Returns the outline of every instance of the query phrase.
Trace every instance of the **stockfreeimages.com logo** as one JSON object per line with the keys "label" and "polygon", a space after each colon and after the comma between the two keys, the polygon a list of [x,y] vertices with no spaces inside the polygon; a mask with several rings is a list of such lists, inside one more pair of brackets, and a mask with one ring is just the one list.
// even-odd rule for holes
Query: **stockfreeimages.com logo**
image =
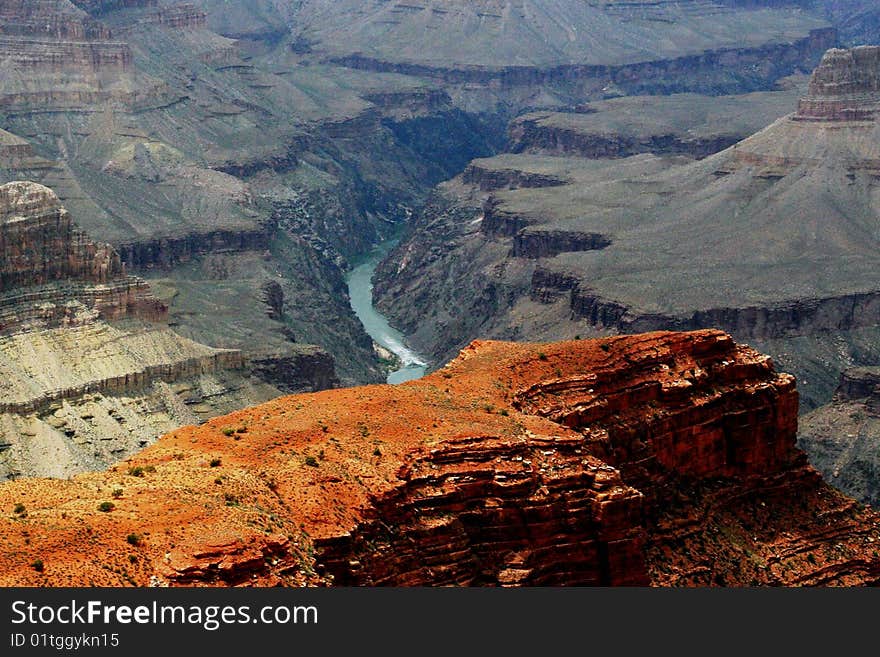
{"label": "stockfreeimages.com logo", "polygon": [[314,625],[318,623],[318,609],[314,606],[295,606],[279,605],[265,606],[255,610],[249,606],[191,605],[167,605],[156,602],[146,605],[112,605],[96,600],[81,603],[75,600],[59,605],[38,605],[24,601],[14,601],[11,606],[13,625],[113,625],[186,625],[199,626],[208,631],[215,631],[226,625],[256,624],[273,625],[301,624]]}

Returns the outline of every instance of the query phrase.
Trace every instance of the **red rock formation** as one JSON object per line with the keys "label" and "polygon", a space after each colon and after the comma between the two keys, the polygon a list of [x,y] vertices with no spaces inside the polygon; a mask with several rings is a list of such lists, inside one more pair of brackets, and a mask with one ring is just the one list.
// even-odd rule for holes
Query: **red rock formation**
{"label": "red rock formation", "polygon": [[108,244],[95,243],[77,228],[53,191],[33,182],[13,182],[0,186],[0,331],[10,332],[38,317],[48,325],[64,322],[70,310],[68,302],[75,299],[94,309],[103,318],[112,320],[130,316],[138,316],[151,321],[164,321],[167,317],[167,308],[152,297],[146,284],[138,279],[126,276],[124,267],[117,252]]}
{"label": "red rock formation", "polygon": [[[308,583],[421,585],[626,584],[684,585],[801,584],[863,584],[880,582],[880,517],[827,486],[795,447],[797,396],[792,376],[776,373],[769,359],[714,330],[686,334],[664,333],[544,345],[475,342],[447,367],[420,381],[400,386],[371,386],[286,398],[170,434],[121,467],[64,481],[15,481],[0,487],[0,533],[7,555],[0,563],[0,584],[295,584]],[[115,487],[124,490],[111,513],[97,507]],[[38,557],[45,564],[42,573],[28,567]]]}
{"label": "red rock formation", "polygon": [[0,292],[27,285],[39,285],[61,279],[71,278],[102,283],[125,273],[119,258],[109,245],[99,245],[92,242],[80,231],[75,229],[67,212],[61,205],[56,194],[44,186],[28,182],[13,182],[0,187],[0,283]]}
{"label": "red rock formation", "polygon": [[846,121],[871,120],[875,117],[880,106],[880,46],[863,46],[851,49],[831,49],[824,55],[811,80],[808,96],[800,101],[796,119],[801,120]]}

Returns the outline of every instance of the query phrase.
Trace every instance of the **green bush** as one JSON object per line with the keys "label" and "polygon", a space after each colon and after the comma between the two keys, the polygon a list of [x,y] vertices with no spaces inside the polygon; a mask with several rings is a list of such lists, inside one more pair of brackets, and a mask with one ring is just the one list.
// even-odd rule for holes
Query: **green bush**
{"label": "green bush", "polygon": [[123,493],[123,489],[119,488],[117,488],[113,490],[112,496],[116,499],[118,499],[122,497]]}
{"label": "green bush", "polygon": [[307,456],[305,459],[305,465],[312,467],[319,467],[319,463],[317,459],[315,457],[311,456]]}
{"label": "green bush", "polygon": [[26,507],[23,503],[19,503],[14,506],[14,513],[19,515],[23,515],[26,511]]}
{"label": "green bush", "polygon": [[140,466],[136,466],[129,469],[128,474],[134,477],[144,477],[144,468]]}
{"label": "green bush", "polygon": [[140,535],[134,533],[130,533],[126,538],[128,543],[133,546],[137,546],[141,544],[142,539]]}
{"label": "green bush", "polygon": [[44,563],[41,559],[37,559],[33,562],[32,562],[31,566],[36,572],[40,572],[40,573],[44,572]]}
{"label": "green bush", "polygon": [[115,506],[112,502],[104,501],[98,506],[98,510],[102,512],[109,512],[114,510]]}
{"label": "green bush", "polygon": [[219,458],[215,458],[210,461],[210,467],[213,467],[212,468],[221,466],[222,462],[223,461]]}

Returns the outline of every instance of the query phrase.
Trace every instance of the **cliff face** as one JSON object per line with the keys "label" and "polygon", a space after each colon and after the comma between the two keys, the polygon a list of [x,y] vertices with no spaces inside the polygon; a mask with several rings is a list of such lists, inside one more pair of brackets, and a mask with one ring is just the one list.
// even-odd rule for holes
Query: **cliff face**
{"label": "cliff face", "polygon": [[[335,384],[332,359],[319,349],[295,346],[250,364],[238,350],[211,348],[180,336],[168,328],[168,306],[155,297],[146,281],[127,274],[118,254],[110,245],[93,242],[77,228],[53,191],[33,182],[15,182],[0,186],[0,406],[0,476],[12,478],[23,475],[66,476],[82,470],[106,467],[154,440],[160,433],[278,395],[279,389],[263,381],[279,383],[287,390],[313,389]],[[281,372],[264,373],[275,358]],[[259,379],[250,380],[247,371],[259,373]]]}
{"label": "cliff face", "polygon": [[[643,154],[620,158],[618,153],[573,153],[521,152],[475,161],[466,175],[438,189],[454,210],[419,218],[416,229],[380,270],[375,290],[379,306],[413,337],[418,347],[443,359],[477,334],[516,339],[719,327],[768,351],[799,377],[807,411],[830,400],[839,372],[855,364],[877,362],[880,319],[876,278],[876,202],[878,74],[880,48],[828,50],[793,112],[733,146],[701,160]],[[536,115],[530,121],[598,136],[611,126],[630,132],[642,100],[605,100],[600,113]],[[660,101],[654,114],[647,113],[645,135],[683,120],[690,96]],[[705,126],[704,104],[693,102],[695,135]],[[748,104],[744,96],[725,105],[732,122]],[[458,276],[453,289],[441,271],[467,272],[466,283]],[[471,219],[458,222],[459,212]]]}
{"label": "cliff face", "polygon": [[880,501],[880,369],[873,367],[847,369],[841,376],[834,400],[804,416],[799,437],[799,445],[809,453],[811,461],[827,480],[846,493],[862,501],[876,506]]}
{"label": "cliff face", "polygon": [[[0,582],[50,585],[101,584],[291,584],[308,583],[421,585],[650,584],[659,585],[862,584],[879,582],[880,519],[823,483],[795,447],[798,399],[792,376],[776,373],[769,359],[713,330],[686,334],[665,333],[544,345],[485,342],[471,344],[453,363],[425,379],[402,386],[374,386],[290,397],[171,434],[120,467],[63,482],[19,481],[0,486],[0,534],[9,549],[0,571]],[[96,507],[117,487],[114,510],[102,514]],[[40,574],[27,566],[38,557],[46,566]],[[135,546],[124,541],[132,533],[139,536]],[[10,511],[21,500],[27,512]],[[187,496],[171,493],[185,485]]]}
{"label": "cliff face", "polygon": [[0,56],[19,67],[44,72],[82,69],[94,72],[101,70],[125,70],[131,65],[131,52],[126,44],[114,41],[108,28],[90,18],[66,0],[3,0],[0,4],[0,16],[3,20],[0,29]]}
{"label": "cliff face", "polygon": [[[51,305],[51,300],[62,301],[84,300],[100,311],[102,318],[121,319],[132,313],[140,313],[152,320],[160,321],[167,316],[167,309],[143,292],[146,284],[135,278],[128,278],[119,256],[110,245],[93,242],[73,224],[69,214],[53,191],[41,185],[29,182],[14,182],[0,186],[0,297],[3,309],[13,317],[10,307],[19,303],[40,305],[44,317],[49,317],[45,304]],[[17,323],[11,320],[2,326],[7,333]],[[23,315],[32,315],[33,311],[24,311]]]}
{"label": "cliff face", "polygon": [[83,233],[74,229],[68,213],[61,205],[56,195],[46,187],[25,182],[13,182],[0,187],[0,293],[21,285],[39,285],[57,280],[70,278],[102,284],[125,273],[119,257],[108,245],[97,245],[89,241]]}

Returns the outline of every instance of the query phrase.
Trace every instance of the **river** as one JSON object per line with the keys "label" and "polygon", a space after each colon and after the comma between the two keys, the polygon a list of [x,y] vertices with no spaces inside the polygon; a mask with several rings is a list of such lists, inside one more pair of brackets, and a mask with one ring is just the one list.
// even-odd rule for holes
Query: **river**
{"label": "river", "polygon": [[378,264],[393,247],[393,243],[375,248],[364,261],[349,272],[347,279],[352,308],[364,326],[366,331],[376,343],[393,353],[400,359],[401,367],[388,375],[387,382],[391,384],[397,384],[420,378],[424,375],[428,366],[427,360],[409,347],[403,334],[391,327],[386,318],[375,309],[372,298],[372,278]]}

